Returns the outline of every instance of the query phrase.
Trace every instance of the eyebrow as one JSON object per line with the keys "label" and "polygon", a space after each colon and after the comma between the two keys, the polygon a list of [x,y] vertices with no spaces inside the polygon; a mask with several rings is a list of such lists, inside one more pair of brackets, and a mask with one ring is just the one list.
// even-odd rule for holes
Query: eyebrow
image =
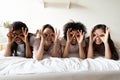
{"label": "eyebrow", "polygon": [[20,34],[24,34],[20,31],[19,33],[13,32],[13,34],[18,34],[16,35]]}

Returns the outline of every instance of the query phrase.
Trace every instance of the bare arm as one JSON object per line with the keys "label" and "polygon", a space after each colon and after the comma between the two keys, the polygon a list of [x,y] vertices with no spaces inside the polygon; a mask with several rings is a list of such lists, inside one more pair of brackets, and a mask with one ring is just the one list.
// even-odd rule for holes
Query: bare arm
{"label": "bare arm", "polygon": [[108,42],[109,32],[110,34],[110,30],[107,26],[106,31],[106,33],[102,35],[104,35],[105,36],[101,37],[101,39],[103,42],[105,46],[105,58],[110,59],[111,59],[112,56],[111,55],[110,47]]}
{"label": "bare arm", "polygon": [[85,58],[85,54],[82,43],[83,43],[84,36],[84,32],[81,31],[83,30],[79,31],[78,29],[77,33],[78,31],[78,35],[76,35],[76,37],[79,47],[79,58],[84,59]]}
{"label": "bare arm", "polygon": [[38,60],[42,60],[44,52],[44,40],[41,40],[39,48],[36,54],[35,53],[35,58]]}
{"label": "bare arm", "polygon": [[9,43],[8,42],[4,55],[4,56],[8,57],[6,56],[11,56],[12,55],[11,50],[11,44]]}
{"label": "bare arm", "polygon": [[43,59],[44,49],[44,36],[42,30],[39,30],[38,34],[41,36],[41,41],[40,39],[39,47],[37,53],[35,53],[35,58],[38,60],[42,60]]}
{"label": "bare arm", "polygon": [[68,57],[69,50],[70,42],[66,42],[66,44],[64,48],[63,55],[62,57],[64,58]]}
{"label": "bare arm", "polygon": [[111,59],[111,53],[110,48],[108,43],[103,44],[105,45],[105,58],[110,59]]}
{"label": "bare arm", "polygon": [[59,55],[57,51],[57,42],[54,42],[53,49],[52,57],[58,57]]}
{"label": "bare arm", "polygon": [[74,35],[71,37],[70,38],[70,33],[71,29],[68,29],[67,34],[67,40],[65,46],[62,46],[62,50],[63,54],[62,57],[64,58],[68,57],[69,53],[69,47],[72,39]]}
{"label": "bare arm", "polygon": [[94,53],[93,50],[93,42],[94,42],[96,38],[97,37],[92,35],[95,33],[92,33],[92,30],[89,38],[89,43],[87,55],[87,58],[93,58],[94,57],[93,54]]}
{"label": "bare arm", "polygon": [[31,58],[32,56],[32,52],[30,47],[30,43],[28,41],[24,44],[26,44],[26,56],[27,58]]}
{"label": "bare arm", "polygon": [[60,30],[57,34],[57,30],[56,29],[54,36],[53,38],[52,36],[53,43],[54,41],[53,48],[52,57],[59,57],[58,46],[59,45],[58,42],[59,39],[58,38],[60,34]]}
{"label": "bare arm", "polygon": [[88,52],[87,53],[87,58],[93,58],[93,42],[92,44],[89,40]]}
{"label": "bare arm", "polygon": [[17,36],[12,37],[12,34],[13,30],[10,30],[7,35],[8,39],[8,41],[7,46],[5,51],[4,56],[11,56],[12,55],[11,50],[11,46],[13,43],[16,37]]}
{"label": "bare arm", "polygon": [[22,27],[22,32],[24,36],[18,35],[18,37],[22,39],[24,42],[26,46],[25,57],[30,58],[32,57],[32,51],[30,47],[30,44],[28,40],[28,33],[26,28],[25,31]]}
{"label": "bare arm", "polygon": [[83,47],[81,43],[79,43],[79,57],[82,59],[86,58],[85,57],[85,55]]}

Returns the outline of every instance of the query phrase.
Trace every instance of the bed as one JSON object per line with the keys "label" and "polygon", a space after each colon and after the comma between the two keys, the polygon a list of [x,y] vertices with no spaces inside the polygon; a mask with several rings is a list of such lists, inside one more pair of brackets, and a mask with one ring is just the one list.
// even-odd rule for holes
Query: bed
{"label": "bed", "polygon": [[106,59],[102,57],[98,57],[94,59],[92,59],[88,58],[83,60],[78,58],[73,57],[69,58],[59,58],[49,57],[44,59],[40,61],[35,60],[31,58],[15,57],[5,57],[3,56],[4,50],[2,51],[0,51],[0,80],[35,80],[89,80],[116,80],[120,79],[120,60],[115,61],[115,60]]}

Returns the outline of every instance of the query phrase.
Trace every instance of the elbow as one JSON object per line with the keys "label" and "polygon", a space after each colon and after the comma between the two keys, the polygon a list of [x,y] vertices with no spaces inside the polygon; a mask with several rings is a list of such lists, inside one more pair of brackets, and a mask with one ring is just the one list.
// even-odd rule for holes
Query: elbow
{"label": "elbow", "polygon": [[85,56],[81,57],[79,58],[81,59],[85,59]]}
{"label": "elbow", "polygon": [[11,56],[12,55],[5,54],[2,56],[7,57]]}
{"label": "elbow", "polygon": [[111,56],[107,56],[104,58],[108,59],[112,59],[112,57]]}
{"label": "elbow", "polygon": [[39,61],[43,59],[39,57],[35,57],[35,59]]}
{"label": "elbow", "polygon": [[88,54],[87,58],[93,58],[93,56],[89,56]]}
{"label": "elbow", "polygon": [[52,54],[52,57],[58,57],[60,56],[56,53]]}
{"label": "elbow", "polygon": [[26,56],[26,58],[32,58],[32,56]]}
{"label": "elbow", "polygon": [[68,56],[67,55],[63,55],[62,58],[68,58]]}
{"label": "elbow", "polygon": [[112,58],[111,54],[105,54],[105,58],[108,59],[112,59]]}
{"label": "elbow", "polygon": [[38,61],[43,59],[41,56],[37,55],[35,55],[35,59],[38,60]]}
{"label": "elbow", "polygon": [[31,55],[27,55],[24,57],[28,58],[32,58],[32,54]]}

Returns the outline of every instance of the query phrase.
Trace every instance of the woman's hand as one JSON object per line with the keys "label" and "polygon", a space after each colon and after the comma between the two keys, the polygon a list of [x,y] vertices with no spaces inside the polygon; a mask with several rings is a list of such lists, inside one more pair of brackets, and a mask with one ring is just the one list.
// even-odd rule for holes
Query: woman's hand
{"label": "woman's hand", "polygon": [[85,33],[83,32],[81,31],[83,30],[79,31],[78,29],[76,37],[78,44],[81,44],[83,41]]}
{"label": "woman's hand", "polygon": [[76,34],[70,34],[71,30],[72,29],[68,29],[67,34],[67,42],[70,43],[75,35]]}
{"label": "woman's hand", "polygon": [[14,37],[13,32],[13,30],[10,30],[7,34],[8,39],[8,43],[12,44],[15,40],[15,38],[18,36],[15,35]]}
{"label": "woman's hand", "polygon": [[24,41],[24,43],[28,42],[28,35],[27,28],[25,28],[25,31],[22,27],[22,33],[24,33],[17,36]]}
{"label": "woman's hand", "polygon": [[106,33],[105,33],[101,36],[100,37],[104,44],[107,43],[108,43],[108,39],[110,31],[110,28],[107,27],[106,29]]}
{"label": "woman's hand", "polygon": [[51,34],[52,40],[55,44],[58,40],[60,34],[60,30],[58,31],[56,30],[58,29],[56,29],[54,34]]}
{"label": "woman's hand", "polygon": [[95,41],[96,37],[97,37],[95,33],[92,32],[94,31],[91,31],[89,39],[89,42],[92,43]]}

